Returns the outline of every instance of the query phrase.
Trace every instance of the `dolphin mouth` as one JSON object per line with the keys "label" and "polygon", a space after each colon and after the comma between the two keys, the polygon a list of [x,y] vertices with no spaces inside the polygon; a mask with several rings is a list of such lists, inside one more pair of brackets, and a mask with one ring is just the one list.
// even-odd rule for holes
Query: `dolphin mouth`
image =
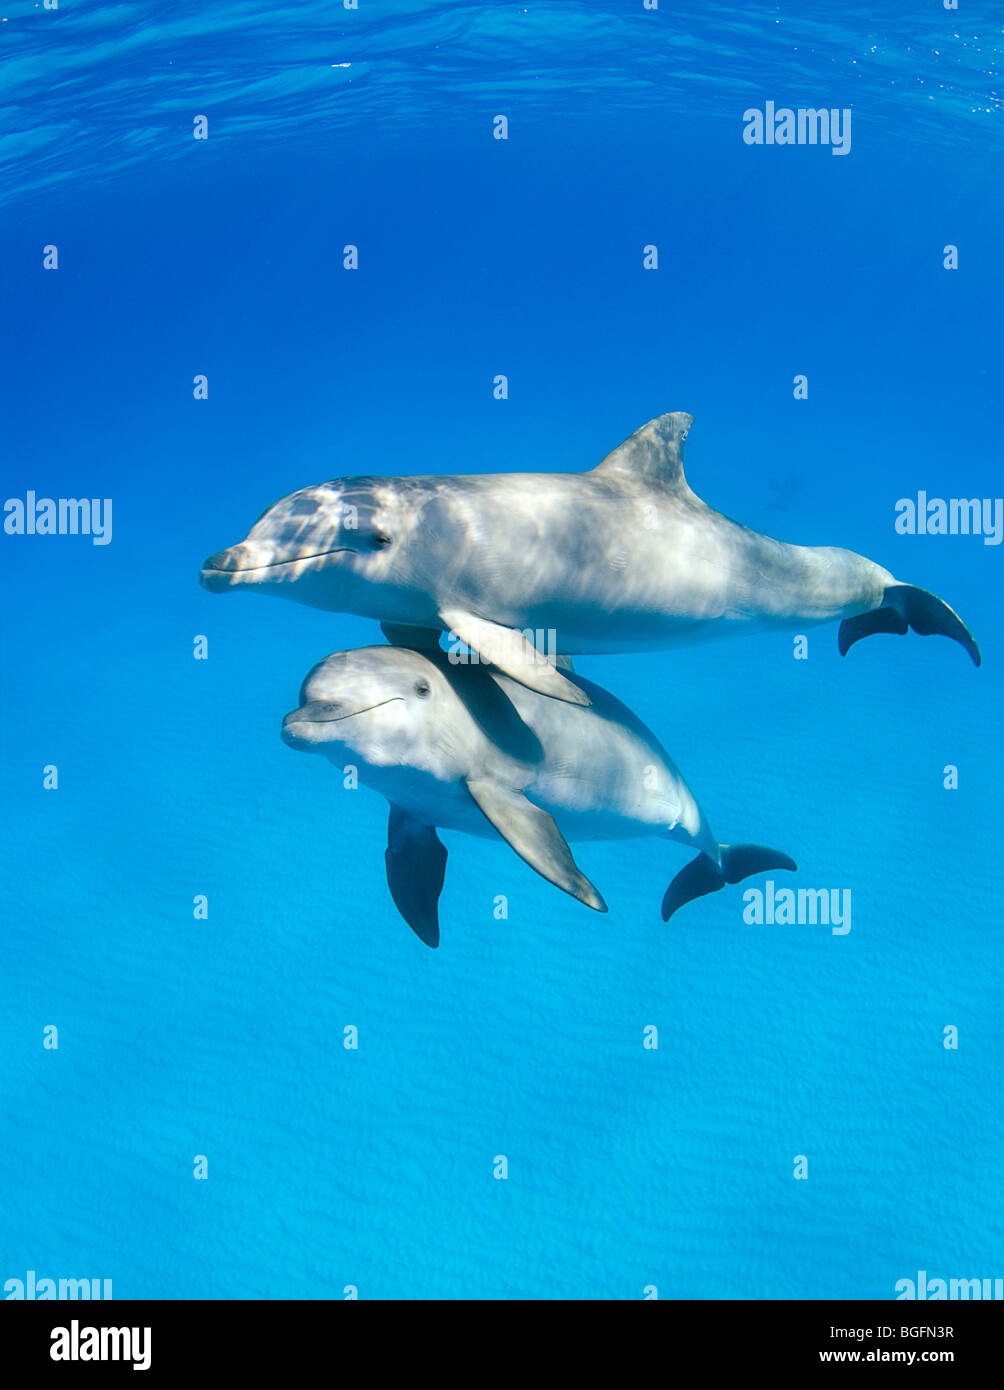
{"label": "dolphin mouth", "polygon": [[340,714],[327,714],[320,712],[326,708],[331,708],[320,701],[312,708],[311,704],[290,712],[283,719],[281,733],[283,740],[292,746],[305,741],[293,731],[297,725],[313,726],[344,721],[404,698],[397,696]]}
{"label": "dolphin mouth", "polygon": [[350,547],[333,547],[323,551],[262,564],[243,566],[233,563],[224,563],[229,551],[218,552],[210,556],[204,561],[200,574],[200,584],[211,591],[219,591],[230,586],[238,575],[242,576],[286,567],[338,553],[346,553]]}

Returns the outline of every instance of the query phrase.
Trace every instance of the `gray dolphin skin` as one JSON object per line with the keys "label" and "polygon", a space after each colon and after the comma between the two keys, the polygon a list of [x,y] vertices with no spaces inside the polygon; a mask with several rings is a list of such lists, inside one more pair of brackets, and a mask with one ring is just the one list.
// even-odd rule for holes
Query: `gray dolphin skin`
{"label": "gray dolphin skin", "polygon": [[698,855],[671,882],[662,903],[664,921],[686,902],[763,870],[797,868],[791,857],[763,846],[719,844],[684,778],[650,730],[607,691],[566,669],[566,679],[589,698],[589,705],[557,702],[490,667],[451,662],[445,653],[380,645],[331,655],[310,671],[300,692],[300,706],[284,718],[281,736],[290,747],[323,754],[338,767],[356,766],[360,780],[391,802],[385,867],[393,902],[421,940],[434,948],[439,942],[438,905],[448,854],[435,832],[437,827],[505,841],[539,874],[596,911],[607,911],[602,896],[576,865],[567,841],[659,836],[698,850]]}
{"label": "gray dolphin skin", "polygon": [[959,642],[978,666],[981,653],[966,626],[949,606],[925,590],[901,583],[887,569],[846,549],[789,545],[756,532],[711,509],[691,491],[683,471],[683,445],[693,420],[689,413],[673,412],[651,420],[588,472],[344,478],[295,492],[268,508],[241,543],[207,558],[199,580],[211,592],[252,589],[284,596],[314,607],[375,618],[393,643],[419,648],[437,645],[443,631],[527,687],[572,703],[585,703],[584,691],[557,669],[556,655],[659,650],[756,630],[795,630],[839,620],[839,651],[876,632],[942,634]]}

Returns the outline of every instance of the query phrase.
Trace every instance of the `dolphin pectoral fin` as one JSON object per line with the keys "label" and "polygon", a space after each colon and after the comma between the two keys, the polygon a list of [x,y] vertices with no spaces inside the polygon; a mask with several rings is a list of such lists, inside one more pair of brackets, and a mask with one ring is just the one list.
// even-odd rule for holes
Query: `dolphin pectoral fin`
{"label": "dolphin pectoral fin", "polygon": [[381,630],[390,645],[417,650],[439,649],[441,630],[437,628],[416,627],[386,622],[380,622]]}
{"label": "dolphin pectoral fin", "polygon": [[951,607],[931,593],[915,586],[897,584],[886,588],[883,595],[883,607],[845,620],[840,625],[838,636],[838,649],[843,656],[857,640],[877,632],[890,632],[902,635],[911,629],[921,635],[946,635],[963,646],[976,666],[981,666],[980,650],[970,631]]}
{"label": "dolphin pectoral fin", "polygon": [[721,868],[706,854],[702,853],[682,869],[670,883],[662,902],[662,918],[667,922],[679,907],[695,899],[722,889],[726,883],[734,884],[755,873],[771,869],[797,870],[797,865],[787,854],[764,846],[743,844],[731,846],[720,845]]}
{"label": "dolphin pectoral fin", "polygon": [[520,632],[480,618],[460,609],[443,609],[439,616],[445,627],[487,662],[521,684],[542,694],[570,703],[586,706],[591,704],[589,697],[573,682],[569,680]]}
{"label": "dolphin pectoral fin", "polygon": [[485,779],[468,779],[466,784],[476,804],[495,829],[523,860],[543,877],[596,911],[607,912],[607,906],[598,891],[577,867],[569,847],[552,817],[545,811],[531,803],[523,794]]}
{"label": "dolphin pectoral fin", "polygon": [[399,807],[391,804],[388,828],[388,847],[385,853],[385,859],[388,885],[394,902],[406,922],[425,944],[433,948],[439,945],[438,901],[444,882],[448,852],[439,839],[434,828],[421,822]]}

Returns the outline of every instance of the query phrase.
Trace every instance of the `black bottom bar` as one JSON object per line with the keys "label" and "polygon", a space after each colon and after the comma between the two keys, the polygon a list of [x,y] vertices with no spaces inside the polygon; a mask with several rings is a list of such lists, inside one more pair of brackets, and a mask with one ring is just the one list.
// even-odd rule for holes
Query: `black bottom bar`
{"label": "black bottom bar", "polygon": [[[439,1342],[438,1365],[475,1372],[471,1346],[484,1345],[495,1376],[510,1356],[515,1372],[526,1368],[528,1349],[521,1336],[521,1316],[490,1302],[466,1305],[461,1340],[452,1314],[438,1315],[430,1304],[382,1303],[376,1315],[354,1302],[74,1302],[4,1303],[0,1325],[6,1383],[30,1384],[56,1374],[65,1385],[82,1376],[126,1374],[182,1381],[193,1372],[225,1371],[229,1385],[245,1374],[258,1380],[271,1372],[382,1368],[397,1345],[413,1356],[416,1342],[396,1342],[394,1332],[420,1315],[426,1349],[434,1336]],[[702,1372],[737,1371],[768,1376],[778,1371],[802,1371],[824,1366],[902,1365],[988,1369],[995,1365],[1001,1334],[1004,1302],[664,1302],[631,1315],[601,1311],[597,1305],[541,1303],[547,1322],[534,1326],[539,1315],[530,1311],[526,1334],[537,1342],[544,1331],[567,1371],[606,1341],[625,1369],[651,1353],[664,1373],[699,1365]],[[5,1373],[14,1367],[23,1378],[16,1382]]]}

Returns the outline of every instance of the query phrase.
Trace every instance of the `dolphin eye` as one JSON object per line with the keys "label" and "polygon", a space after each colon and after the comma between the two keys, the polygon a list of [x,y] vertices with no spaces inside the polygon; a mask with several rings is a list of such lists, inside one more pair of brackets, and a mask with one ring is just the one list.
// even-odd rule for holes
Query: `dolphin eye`
{"label": "dolphin eye", "polygon": [[382,532],[376,532],[373,543],[376,548],[385,548],[392,543],[392,537]]}
{"label": "dolphin eye", "polygon": [[427,697],[430,693],[430,686],[426,681],[422,680],[415,684],[415,693],[421,698]]}

